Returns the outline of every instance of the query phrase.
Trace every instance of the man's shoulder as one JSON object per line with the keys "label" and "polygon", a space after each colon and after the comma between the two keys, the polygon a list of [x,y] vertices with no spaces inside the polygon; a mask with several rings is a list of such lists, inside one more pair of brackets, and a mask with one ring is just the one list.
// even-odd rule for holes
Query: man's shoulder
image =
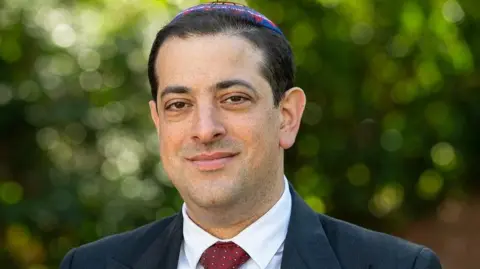
{"label": "man's shoulder", "polygon": [[332,245],[344,243],[344,241],[353,244],[360,244],[369,247],[381,246],[382,249],[389,248],[398,248],[408,250],[414,250],[421,246],[392,235],[371,230],[342,220],[326,215],[319,214],[319,219]]}
{"label": "man's shoulder", "polygon": [[174,217],[172,216],[146,224],[135,229],[107,236],[95,241],[88,243],[77,248],[78,250],[82,250],[96,252],[100,252],[111,251],[119,248],[127,246],[132,243],[147,237],[147,240],[153,239],[146,234],[151,233],[154,229],[155,233],[160,232],[166,228],[170,224]]}
{"label": "man's shoulder", "polygon": [[[96,265],[105,264],[106,258],[115,256],[119,253],[129,253],[134,252],[137,248],[137,246],[145,246],[152,242],[158,234],[165,230],[175,217],[176,215],[152,222],[131,230],[120,233],[110,235],[89,243],[77,247],[73,249],[67,254],[62,262],[61,268],[78,268],[70,264],[79,265],[94,264]],[[103,268],[100,265],[99,268]]]}
{"label": "man's shoulder", "polygon": [[434,264],[439,263],[438,258],[434,252],[426,247],[392,235],[375,231],[347,222],[325,215],[320,214],[319,218],[331,246],[339,259],[349,261],[353,252],[357,256],[366,261],[375,261],[380,264],[387,264],[392,262],[396,264],[402,263],[409,264],[426,264],[430,263]]}

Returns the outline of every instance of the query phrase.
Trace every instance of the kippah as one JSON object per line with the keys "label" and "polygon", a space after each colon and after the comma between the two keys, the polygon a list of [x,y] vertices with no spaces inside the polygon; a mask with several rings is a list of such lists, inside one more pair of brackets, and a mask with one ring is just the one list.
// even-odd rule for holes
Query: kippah
{"label": "kippah", "polygon": [[218,2],[213,2],[201,4],[191,7],[182,11],[176,15],[172,22],[192,12],[206,12],[214,10],[223,11],[229,13],[233,15],[242,17],[259,26],[267,28],[281,35],[283,35],[282,31],[270,20],[262,14],[246,6],[239,4],[231,2]]}

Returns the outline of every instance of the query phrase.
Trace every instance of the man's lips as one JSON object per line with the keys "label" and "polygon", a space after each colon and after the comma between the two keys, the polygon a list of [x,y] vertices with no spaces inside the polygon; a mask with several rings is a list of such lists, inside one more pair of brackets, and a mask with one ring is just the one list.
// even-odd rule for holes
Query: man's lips
{"label": "man's lips", "polygon": [[227,152],[214,152],[212,153],[205,153],[194,156],[186,159],[194,164],[199,170],[204,171],[212,171],[217,170],[222,168],[235,157],[239,153]]}

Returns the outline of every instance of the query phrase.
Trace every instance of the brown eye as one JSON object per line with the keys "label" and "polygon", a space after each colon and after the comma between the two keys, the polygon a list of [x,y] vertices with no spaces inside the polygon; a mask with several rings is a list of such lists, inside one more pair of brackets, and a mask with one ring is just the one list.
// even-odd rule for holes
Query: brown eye
{"label": "brown eye", "polygon": [[236,95],[238,96],[231,96],[225,100],[226,103],[237,104],[237,103],[241,103],[248,100],[248,98],[242,96]]}
{"label": "brown eye", "polygon": [[183,102],[175,102],[173,103],[172,103],[166,106],[166,110],[180,110],[185,108],[189,105],[187,103]]}

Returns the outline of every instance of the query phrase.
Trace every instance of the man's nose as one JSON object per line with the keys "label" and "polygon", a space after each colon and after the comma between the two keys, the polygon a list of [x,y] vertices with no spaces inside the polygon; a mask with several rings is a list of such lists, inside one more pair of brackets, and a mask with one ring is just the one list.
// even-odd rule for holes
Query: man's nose
{"label": "man's nose", "polygon": [[198,105],[196,111],[196,116],[193,123],[193,131],[192,138],[196,141],[202,143],[209,143],[220,139],[225,136],[226,132],[222,117],[217,109],[214,105]]}

